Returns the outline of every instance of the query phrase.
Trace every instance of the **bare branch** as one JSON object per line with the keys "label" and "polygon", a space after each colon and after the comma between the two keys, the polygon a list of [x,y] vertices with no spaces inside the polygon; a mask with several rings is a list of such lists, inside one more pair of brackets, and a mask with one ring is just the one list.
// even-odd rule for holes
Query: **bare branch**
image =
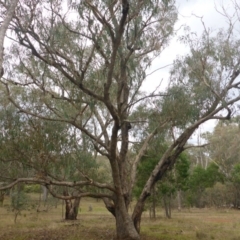
{"label": "bare branch", "polygon": [[192,148],[201,148],[205,147],[209,145],[209,143],[205,143],[207,144],[197,145],[188,145],[184,147],[184,151],[185,150]]}

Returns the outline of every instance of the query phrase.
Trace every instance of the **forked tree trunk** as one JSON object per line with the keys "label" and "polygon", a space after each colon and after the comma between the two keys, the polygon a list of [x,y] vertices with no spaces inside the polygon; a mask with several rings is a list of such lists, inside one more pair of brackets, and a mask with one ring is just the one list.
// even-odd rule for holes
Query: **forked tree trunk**
{"label": "forked tree trunk", "polygon": [[[80,198],[76,198],[73,200],[65,200],[65,220],[77,220],[78,211],[80,202]],[[63,195],[66,196],[68,196],[68,192],[64,191]]]}
{"label": "forked tree trunk", "polygon": [[80,202],[80,198],[77,198],[73,200],[73,203],[72,200],[65,200],[66,207],[65,216],[65,220],[77,220],[78,211]]}
{"label": "forked tree trunk", "polygon": [[170,219],[171,217],[171,196],[167,197],[168,196],[164,196],[163,199],[165,211],[166,217]]}

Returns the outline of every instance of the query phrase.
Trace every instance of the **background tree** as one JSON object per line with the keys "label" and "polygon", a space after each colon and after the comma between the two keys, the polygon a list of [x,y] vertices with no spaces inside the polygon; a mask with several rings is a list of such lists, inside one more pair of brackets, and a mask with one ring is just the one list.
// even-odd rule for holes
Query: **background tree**
{"label": "background tree", "polygon": [[235,208],[239,209],[240,205],[240,199],[239,201],[240,195],[240,163],[239,163],[235,165],[233,170],[232,173],[232,182],[233,190],[232,188],[233,196],[234,196],[232,200],[232,203]]}
{"label": "background tree", "polygon": [[208,133],[204,135],[205,139],[211,144],[207,147],[209,158],[217,164],[218,164],[220,171],[224,174],[225,180],[225,184],[227,189],[223,190],[225,193],[225,197],[223,197],[223,204],[228,206],[232,205],[237,208],[239,205],[238,196],[239,198],[238,173],[238,167],[240,158],[239,153],[239,148],[238,144],[239,140],[239,120],[237,116],[230,121],[226,122],[219,122],[214,129],[213,133]]}
{"label": "background tree", "polygon": [[230,177],[235,164],[239,163],[240,157],[240,151],[238,143],[240,139],[239,138],[240,131],[239,127],[238,118],[235,118],[230,121],[226,122],[219,122],[214,129],[213,133],[209,133],[204,136],[206,140],[211,144],[207,147],[210,159],[216,162],[219,166],[221,170],[225,175],[228,179]]}
{"label": "background tree", "polygon": [[[171,218],[171,202],[177,191],[178,193],[179,206],[181,209],[181,192],[187,190],[188,179],[190,164],[188,157],[186,153],[179,154],[179,158],[175,166],[168,172],[165,175],[160,182],[156,183],[152,190],[152,194],[147,201],[150,213],[150,217],[156,218],[156,207],[162,201],[165,209],[166,217]],[[134,189],[134,197],[138,198],[147,179],[150,173],[151,173],[159,159],[166,150],[167,148],[167,143],[164,142],[164,138],[168,138],[165,136],[160,136],[159,138],[155,138],[145,155],[143,157],[138,167],[137,180],[136,185]]]}
{"label": "background tree", "polygon": [[205,189],[213,187],[217,182],[223,182],[224,178],[223,174],[219,171],[219,167],[214,163],[212,163],[205,169],[200,166],[196,166],[193,170],[189,177],[187,199],[188,197],[188,203],[193,206],[193,205],[197,207],[205,207],[206,202],[204,200],[204,196],[203,196]]}
{"label": "background tree", "polygon": [[182,197],[183,199],[182,193],[184,193],[188,188],[188,184],[190,172],[190,159],[189,155],[184,152],[179,156],[179,157],[178,161],[176,163],[174,175],[175,177],[175,182],[177,193],[178,210],[181,211],[182,205]]}
{"label": "background tree", "polygon": [[[93,155],[88,148],[83,149],[81,145],[76,144],[78,140],[77,133],[73,131],[66,123],[42,121],[34,117],[20,114],[12,104],[3,99],[0,111],[1,120],[0,124],[2,131],[0,135],[1,170],[0,171],[0,178],[2,182],[8,182],[17,177],[37,179],[46,179],[50,176],[56,180],[70,180],[75,181],[81,179],[85,179],[85,173],[90,177],[97,174],[95,173],[100,165],[95,160]],[[73,210],[79,208],[80,198],[76,198],[73,204],[71,199],[66,200],[69,212],[66,213],[67,219],[76,219],[78,212]],[[77,187],[70,191],[57,186],[54,188],[49,184],[43,186],[45,196],[47,193],[48,189],[57,193],[64,192],[65,195],[76,195],[80,192]],[[15,91],[19,90],[16,86]]]}
{"label": "background tree", "polygon": [[10,211],[11,209],[14,213],[14,223],[16,223],[17,219],[17,218],[21,213],[21,211],[27,209],[28,205],[28,201],[29,199],[28,197],[21,188],[24,186],[21,184],[20,184],[15,187],[15,188],[11,190],[11,196]]}

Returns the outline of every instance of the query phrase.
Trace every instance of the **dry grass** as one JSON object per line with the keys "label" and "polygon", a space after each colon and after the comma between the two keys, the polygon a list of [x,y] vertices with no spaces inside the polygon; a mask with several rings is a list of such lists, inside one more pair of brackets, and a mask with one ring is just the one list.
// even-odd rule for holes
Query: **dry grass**
{"label": "dry grass", "polygon": [[[35,210],[25,211],[18,217],[16,225],[14,223],[14,217],[12,212],[8,212],[5,208],[0,208],[0,240],[80,240],[85,240],[114,239],[115,230],[115,222],[113,217],[106,210],[102,203],[91,199],[85,199],[81,201],[81,210],[79,214],[79,220],[75,221],[64,221],[62,218],[62,206],[60,203],[57,208],[52,207],[48,212],[36,212]],[[173,211],[172,215],[172,219],[166,219],[163,215],[163,210],[159,209],[157,220],[150,220],[147,212],[144,212],[142,222],[141,234],[143,240],[190,240],[195,239],[240,240],[240,211],[234,210],[197,209],[185,210],[181,212]],[[93,211],[88,211],[91,204]]]}

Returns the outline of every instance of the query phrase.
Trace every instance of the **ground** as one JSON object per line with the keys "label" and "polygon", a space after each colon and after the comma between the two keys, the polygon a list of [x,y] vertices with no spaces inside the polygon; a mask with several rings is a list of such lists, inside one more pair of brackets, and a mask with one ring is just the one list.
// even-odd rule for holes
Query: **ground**
{"label": "ground", "polygon": [[[61,202],[59,202],[57,208],[50,206],[47,211],[41,211],[45,209],[42,205],[40,213],[35,208],[22,211],[21,215],[17,217],[17,222],[14,224],[14,212],[7,210],[8,200],[4,202],[5,207],[0,207],[0,240],[89,240],[114,239],[115,233],[115,224],[114,219],[105,209],[103,205],[100,201],[89,199],[83,199],[81,203],[78,220],[76,221],[63,221],[63,210]],[[240,240],[240,211],[231,209],[213,209],[186,209],[180,212],[176,210],[172,212],[172,219],[165,219],[163,209],[158,209],[157,215],[157,219],[153,220],[149,218],[148,212],[144,212],[141,227],[141,240],[191,240],[196,239],[235,240]],[[93,211],[88,211],[91,205]]]}

